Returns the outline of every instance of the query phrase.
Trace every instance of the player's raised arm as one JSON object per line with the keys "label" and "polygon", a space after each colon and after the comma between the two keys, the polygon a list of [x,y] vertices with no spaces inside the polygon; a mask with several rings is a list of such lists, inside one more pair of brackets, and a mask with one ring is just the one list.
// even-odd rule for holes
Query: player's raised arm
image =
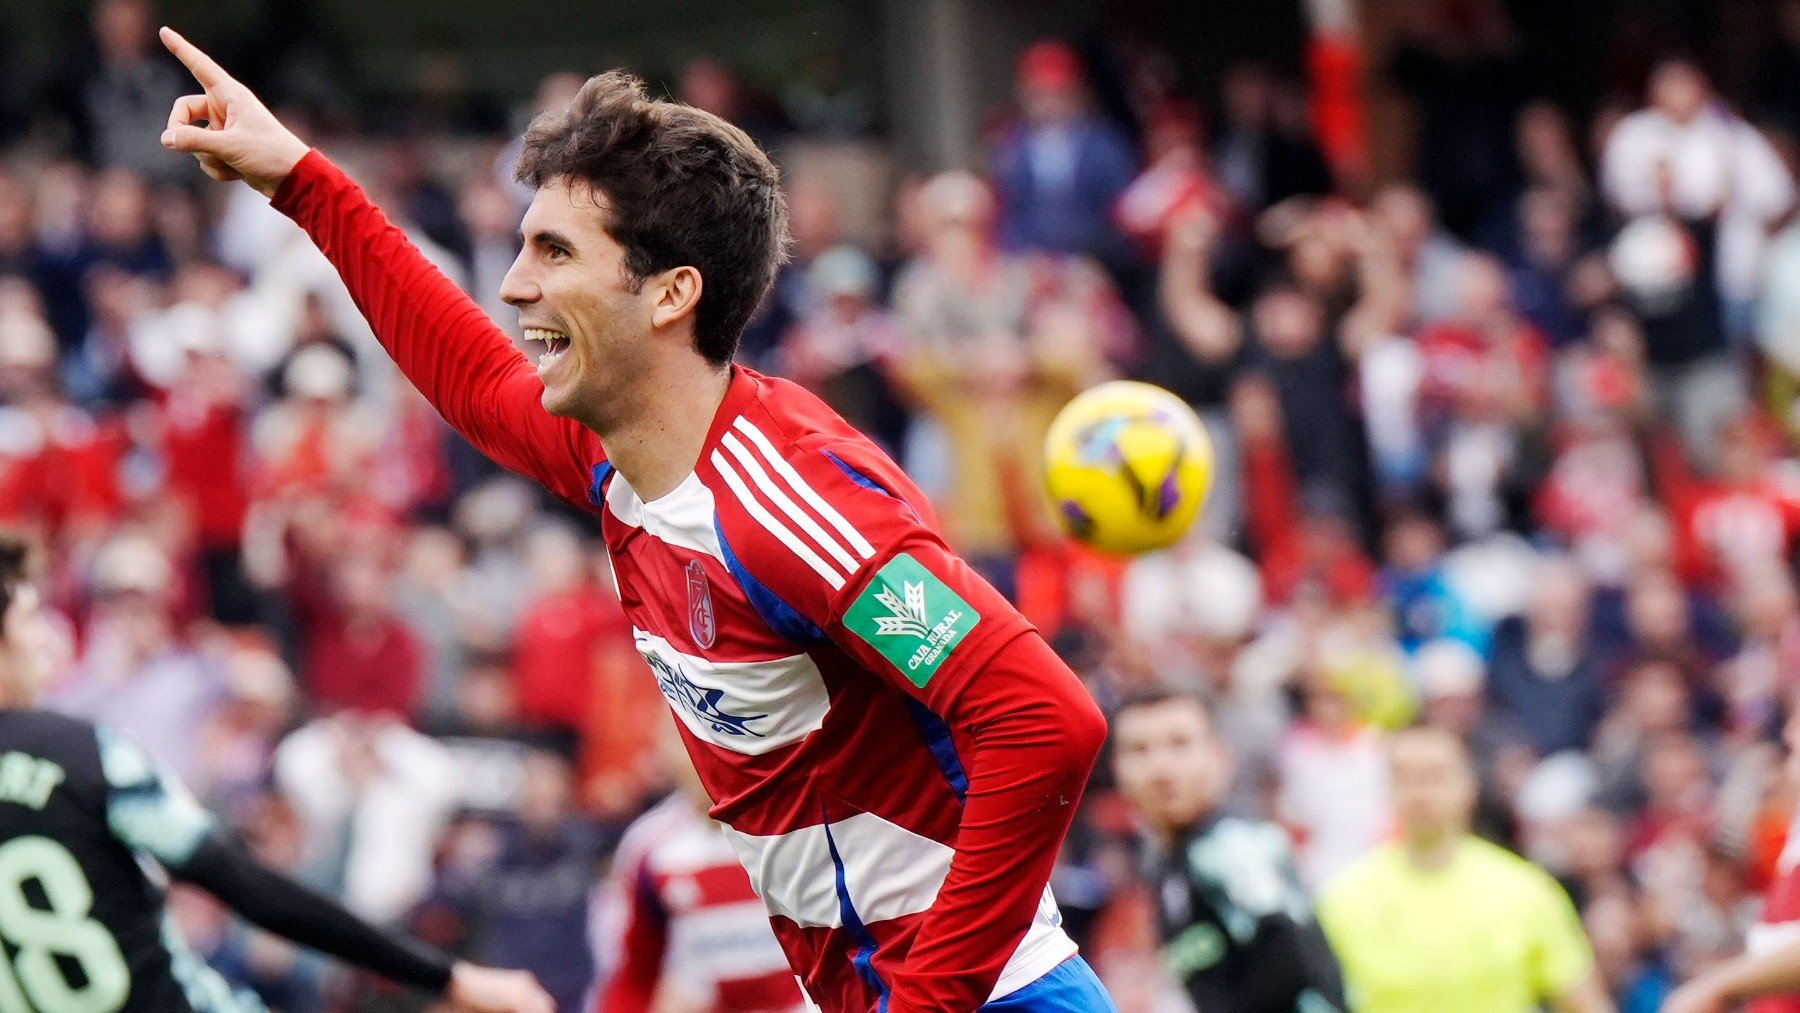
{"label": "player's raised arm", "polygon": [[604,457],[597,437],[579,424],[549,415],[542,406],[544,386],[532,365],[471,298],[433,266],[342,171],[296,136],[247,88],[186,39],[165,26],[160,34],[165,45],[190,71],[204,91],[177,99],[161,141],[168,148],[193,154],[209,177],[223,181],[240,180],[272,199],[273,205],[301,225],[336,268],[377,337],[406,375],[446,419],[482,451],[506,467],[538,480],[567,501],[586,503],[588,470]]}

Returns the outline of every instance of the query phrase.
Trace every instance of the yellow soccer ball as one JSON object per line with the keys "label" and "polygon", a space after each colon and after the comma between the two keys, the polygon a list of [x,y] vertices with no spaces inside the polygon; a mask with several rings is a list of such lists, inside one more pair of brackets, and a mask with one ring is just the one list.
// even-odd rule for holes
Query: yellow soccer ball
{"label": "yellow soccer ball", "polygon": [[1138,554],[1175,543],[1198,515],[1211,487],[1215,462],[1211,441],[1200,419],[1182,400],[1160,387],[1135,381],[1113,381],[1090,388],[1070,401],[1054,419],[1047,433],[1045,452],[1045,485],[1053,512],[1069,535],[1105,551],[1120,554]]}

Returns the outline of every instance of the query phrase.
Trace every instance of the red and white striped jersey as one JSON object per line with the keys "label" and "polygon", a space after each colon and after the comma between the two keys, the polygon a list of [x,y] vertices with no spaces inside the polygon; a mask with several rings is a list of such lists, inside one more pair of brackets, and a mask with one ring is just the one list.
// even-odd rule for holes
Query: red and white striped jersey
{"label": "red and white striped jersey", "polygon": [[[678,718],[713,807],[813,1000],[829,1008],[867,1009],[931,906],[949,870],[967,785],[954,736],[932,703],[980,670],[979,659],[1030,630],[1027,624],[933,535],[925,498],[887,457],[809,393],[791,384],[739,369],[725,398],[698,467],[677,489],[647,504],[607,464],[597,464],[591,496],[606,509],[602,524],[618,589],[639,647]],[[993,998],[1031,982],[1075,952],[1046,886],[1037,916],[995,985]]]}
{"label": "red and white striped jersey", "polygon": [[[783,952],[770,929],[767,914],[721,830],[686,798],[675,794],[637,819],[623,836],[607,880],[597,893],[590,924],[600,981],[589,1013],[639,1013],[660,1008],[702,1009],[715,1013],[797,1013],[802,1007],[801,995]],[[672,1001],[660,992],[666,988],[680,993]]]}
{"label": "red and white striped jersey", "polygon": [[686,747],[809,1000],[827,1010],[968,1010],[1032,982],[1075,953],[1046,883],[1104,733],[1104,723],[1083,686],[1012,606],[947,548],[926,498],[881,450],[799,386],[735,366],[694,469],[675,489],[646,502],[612,466],[596,433],[543,411],[536,371],[474,303],[430,265],[336,167],[314,151],[298,164],[273,198],[331,258],[385,348],[429,401],[484,453],[598,515],[620,598],[641,652],[678,719]]}

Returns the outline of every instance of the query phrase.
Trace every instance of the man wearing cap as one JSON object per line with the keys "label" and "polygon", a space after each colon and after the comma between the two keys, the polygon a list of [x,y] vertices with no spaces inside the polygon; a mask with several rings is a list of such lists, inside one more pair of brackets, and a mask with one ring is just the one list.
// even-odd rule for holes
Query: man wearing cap
{"label": "man wearing cap", "polygon": [[1131,254],[1110,217],[1112,206],[1136,174],[1135,156],[1122,130],[1091,111],[1085,68],[1073,48],[1060,41],[1044,40],[1027,47],[1018,64],[1016,86],[1021,119],[1000,142],[993,156],[993,175],[999,185],[1002,239],[1011,248],[1090,254],[1112,268],[1125,263]]}

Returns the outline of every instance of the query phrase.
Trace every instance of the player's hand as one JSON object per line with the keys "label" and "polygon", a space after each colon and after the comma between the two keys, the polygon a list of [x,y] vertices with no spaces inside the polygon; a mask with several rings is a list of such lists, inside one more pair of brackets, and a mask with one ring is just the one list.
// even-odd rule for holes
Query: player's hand
{"label": "player's hand", "polygon": [[248,88],[228,75],[215,61],[167,26],[160,31],[161,41],[190,71],[205,93],[183,96],[175,102],[161,141],[166,148],[193,153],[208,176],[219,181],[242,180],[267,196],[272,196],[281,182],[308,151],[308,146],[286,128]]}
{"label": "player's hand", "polygon": [[456,1008],[474,1013],[555,1013],[555,1003],[529,972],[482,967],[459,961],[454,968],[447,997]]}
{"label": "player's hand", "polygon": [[1714,979],[1704,975],[1689,982],[1678,989],[1669,997],[1661,1008],[1662,1013],[1724,1013],[1730,1006],[1730,998]]}

